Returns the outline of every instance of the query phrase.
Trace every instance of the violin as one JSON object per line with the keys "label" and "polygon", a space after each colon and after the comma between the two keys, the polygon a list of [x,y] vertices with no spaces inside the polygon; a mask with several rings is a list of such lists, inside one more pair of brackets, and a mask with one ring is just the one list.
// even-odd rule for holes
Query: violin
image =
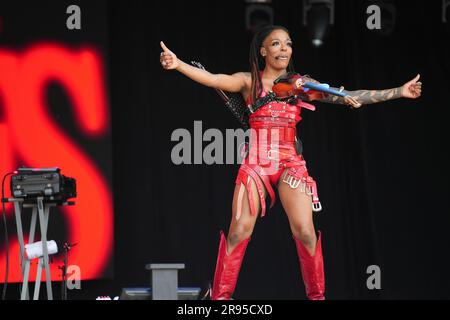
{"label": "violin", "polygon": [[301,95],[307,95],[310,101],[317,100],[323,98],[326,93],[343,97],[347,95],[344,93],[330,88],[328,84],[308,82],[299,74],[294,72],[288,72],[275,80],[272,90],[278,98],[284,98]]}

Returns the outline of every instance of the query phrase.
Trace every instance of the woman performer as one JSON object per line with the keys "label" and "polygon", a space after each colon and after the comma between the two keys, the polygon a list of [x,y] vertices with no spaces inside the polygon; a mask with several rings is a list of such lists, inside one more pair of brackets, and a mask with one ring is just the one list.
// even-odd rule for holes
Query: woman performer
{"label": "woman performer", "polygon": [[[289,31],[282,26],[267,26],[258,31],[253,38],[250,49],[250,72],[239,72],[231,75],[211,73],[183,62],[161,42],[162,50],[160,60],[162,67],[167,70],[177,70],[193,80],[206,86],[229,92],[240,92],[254,112],[249,115],[249,122],[252,132],[248,154],[240,167],[236,181],[232,207],[232,218],[227,238],[221,231],[218,255],[211,296],[212,300],[232,298],[242,261],[258,215],[265,216],[265,197],[269,194],[273,206],[275,199],[273,187],[277,188],[282,205],[287,215],[296,246],[307,296],[311,300],[324,300],[325,285],[321,239],[321,232],[316,233],[313,222],[313,211],[321,211],[315,180],[308,174],[305,160],[296,150],[296,125],[300,120],[301,107],[314,110],[314,106],[304,102],[315,100],[336,104],[348,104],[354,109],[364,105],[400,98],[418,98],[421,94],[421,82],[418,82],[420,75],[400,87],[383,90],[365,90],[349,91],[335,88],[346,95],[342,96],[325,93],[312,92],[299,95],[300,99],[286,101],[266,99],[262,101],[270,101],[261,106],[261,100],[272,90],[275,79],[294,70],[291,58],[293,49]],[[319,83],[308,76],[302,76],[302,82]],[[264,138],[262,132],[266,134]]]}

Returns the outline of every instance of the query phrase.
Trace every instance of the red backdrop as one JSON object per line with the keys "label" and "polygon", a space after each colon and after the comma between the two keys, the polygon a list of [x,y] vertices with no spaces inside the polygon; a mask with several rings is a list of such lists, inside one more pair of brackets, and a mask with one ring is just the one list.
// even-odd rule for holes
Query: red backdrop
{"label": "red backdrop", "polygon": [[[69,264],[80,266],[82,279],[92,279],[102,276],[110,261],[113,247],[113,215],[111,191],[108,180],[98,165],[99,161],[95,159],[73,138],[71,133],[52,115],[46,99],[46,91],[50,83],[57,83],[64,91],[69,100],[70,107],[73,112],[72,119],[78,135],[95,142],[109,139],[109,113],[102,56],[92,47],[69,47],[55,43],[39,43],[20,51],[0,48],[0,175],[15,169],[20,165],[35,167],[60,167],[65,175],[76,178],[78,195],[75,206],[63,208],[57,213],[50,211],[49,239],[52,239],[52,230],[65,227],[65,238],[68,242],[79,244],[70,251]],[[19,258],[19,250],[12,206],[8,205],[7,210],[9,224],[10,256],[10,270],[9,281],[15,282],[21,281]],[[52,280],[60,279],[58,255],[51,265]],[[0,262],[0,282],[4,279],[5,252],[1,247]],[[51,224],[55,214],[61,214],[65,224],[59,226]],[[32,265],[31,278],[34,279],[36,264]],[[23,220],[30,219],[30,214],[23,214]],[[29,230],[24,229],[26,241]],[[57,243],[61,252],[63,243]],[[110,160],[107,154],[104,159]],[[9,196],[8,183],[6,189]]]}

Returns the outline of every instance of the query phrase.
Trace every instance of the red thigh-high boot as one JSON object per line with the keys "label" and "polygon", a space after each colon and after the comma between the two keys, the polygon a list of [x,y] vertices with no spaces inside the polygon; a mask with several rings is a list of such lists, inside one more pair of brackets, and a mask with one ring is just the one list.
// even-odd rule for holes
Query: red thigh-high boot
{"label": "red thigh-high boot", "polygon": [[234,249],[231,253],[227,253],[227,242],[223,232],[220,233],[220,242],[212,290],[211,295],[211,300],[230,300],[235,288],[240,269],[247,246],[250,238],[241,241]]}
{"label": "red thigh-high boot", "polygon": [[322,249],[321,242],[321,233],[319,230],[319,235],[316,247],[315,253],[312,257],[309,252],[302,242],[294,237],[296,245],[301,268],[301,271],[306,290],[307,296],[309,300],[324,300],[325,283],[324,272]]}

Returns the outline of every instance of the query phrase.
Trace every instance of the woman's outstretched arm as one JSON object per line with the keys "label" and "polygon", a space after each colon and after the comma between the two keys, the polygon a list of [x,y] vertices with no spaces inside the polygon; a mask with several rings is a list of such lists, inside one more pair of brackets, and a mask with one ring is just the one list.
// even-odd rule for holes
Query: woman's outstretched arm
{"label": "woman's outstretched arm", "polygon": [[165,46],[165,45],[161,40],[160,44],[163,51],[161,52],[160,61],[163,68],[167,70],[177,70],[191,79],[206,86],[230,92],[242,92],[250,80],[250,74],[242,72],[236,73],[232,75],[220,74],[213,74],[209,72],[190,65],[177,58],[177,56]]}
{"label": "woman's outstretched arm", "polygon": [[[356,91],[342,90],[342,91],[362,105],[367,104],[371,104],[385,101],[400,98],[418,98],[421,94],[421,87],[422,83],[418,81],[420,77],[419,73],[414,79],[404,84],[403,86],[395,88],[380,90],[354,90]],[[326,93],[322,98],[316,99],[319,101],[337,104],[349,104],[344,97],[335,96]],[[318,82],[310,77],[306,76],[305,81]],[[340,90],[340,88],[336,88],[330,87],[336,90]],[[352,105],[355,107],[360,107],[358,106]]]}

